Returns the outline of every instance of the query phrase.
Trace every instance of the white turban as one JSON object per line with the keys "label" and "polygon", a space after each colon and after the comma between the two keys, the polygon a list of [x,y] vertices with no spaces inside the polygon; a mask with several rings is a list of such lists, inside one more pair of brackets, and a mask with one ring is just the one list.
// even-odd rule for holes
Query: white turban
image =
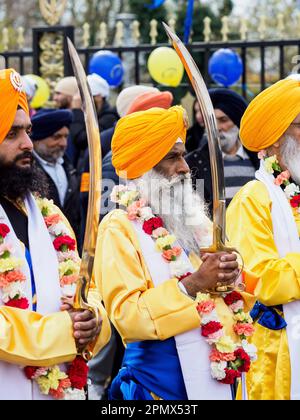
{"label": "white turban", "polygon": [[88,76],[87,77],[88,82],[93,96],[96,96],[101,95],[103,99],[104,98],[108,98],[110,89],[109,85],[105,79],[95,73]]}
{"label": "white turban", "polygon": [[129,109],[133,101],[139,96],[145,93],[153,93],[158,92],[160,91],[156,88],[148,86],[140,85],[135,85],[129,87],[122,90],[117,99],[116,104],[117,111],[120,117],[124,117]]}
{"label": "white turban", "polygon": [[32,79],[28,76],[21,76],[22,80],[25,91],[28,98],[32,99],[34,96],[37,90],[37,85],[33,79]]}

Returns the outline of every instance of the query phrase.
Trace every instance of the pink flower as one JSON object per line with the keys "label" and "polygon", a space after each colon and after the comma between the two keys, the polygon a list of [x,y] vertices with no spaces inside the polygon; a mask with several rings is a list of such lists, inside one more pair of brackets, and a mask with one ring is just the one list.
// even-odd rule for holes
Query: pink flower
{"label": "pink flower", "polygon": [[237,312],[242,309],[243,309],[244,306],[244,302],[240,300],[236,302],[231,305],[230,304],[230,308],[231,308],[233,312]]}
{"label": "pink flower", "polygon": [[279,186],[281,185],[290,178],[290,174],[288,170],[287,170],[283,172],[277,176],[274,182],[276,186],[277,185]]}
{"label": "pink flower", "polygon": [[172,249],[163,251],[162,257],[163,255],[163,257],[167,262],[174,261],[178,258],[177,257],[181,255],[182,251],[183,250],[179,247],[173,247]]}
{"label": "pink flower", "polygon": [[252,324],[244,323],[238,323],[234,326],[234,330],[237,335],[242,336],[248,337],[252,336],[254,332],[254,328]]}
{"label": "pink flower", "polygon": [[220,330],[215,332],[216,333],[210,334],[207,338],[207,342],[208,340],[209,344],[211,344],[217,341],[224,335],[224,331],[223,328],[221,329]]}
{"label": "pink flower", "polygon": [[47,227],[49,227],[58,224],[61,220],[61,218],[59,214],[55,214],[53,215],[52,215],[44,217],[44,221],[45,221]]}
{"label": "pink flower", "polygon": [[14,282],[21,282],[26,281],[26,277],[21,271],[17,270],[13,270],[4,274],[0,274],[0,288],[5,287]]}
{"label": "pink flower", "polygon": [[46,376],[48,372],[48,368],[42,367],[43,368],[38,368],[35,373],[33,377],[31,378],[36,379],[41,376]]}
{"label": "pink flower", "polygon": [[12,244],[7,243],[5,244],[1,244],[0,247],[0,256],[4,254],[4,253],[8,251],[10,253],[12,253],[14,249],[13,248]]}
{"label": "pink flower", "polygon": [[205,301],[198,304],[197,309],[200,314],[208,314],[214,310],[215,309],[215,305],[214,301],[210,300],[206,301]]}
{"label": "pink flower", "polygon": [[154,239],[158,239],[159,237],[163,237],[169,234],[169,233],[165,228],[159,227],[161,228],[158,228],[154,230],[153,229],[152,236]]}
{"label": "pink flower", "polygon": [[63,286],[72,284],[76,283],[78,279],[78,275],[67,275],[69,276],[63,276],[60,280],[60,284],[62,288]]}
{"label": "pink flower", "polygon": [[80,258],[79,258],[77,253],[74,251],[68,251],[64,252],[58,252],[58,258],[59,262],[63,262],[67,260],[71,260],[77,263],[78,262],[80,262]]}
{"label": "pink flower", "polygon": [[210,355],[210,361],[215,362],[224,361],[228,362],[230,361],[234,361],[236,358],[234,354],[235,353],[224,353],[220,352],[216,349],[213,349]]}
{"label": "pink flower", "polygon": [[127,208],[128,215],[128,219],[130,220],[134,220],[138,217],[140,209],[146,206],[146,201],[143,199],[139,199],[141,200],[136,201]]}
{"label": "pink flower", "polygon": [[258,152],[258,157],[260,160],[264,159],[264,158],[266,155],[266,151],[264,150],[262,150]]}

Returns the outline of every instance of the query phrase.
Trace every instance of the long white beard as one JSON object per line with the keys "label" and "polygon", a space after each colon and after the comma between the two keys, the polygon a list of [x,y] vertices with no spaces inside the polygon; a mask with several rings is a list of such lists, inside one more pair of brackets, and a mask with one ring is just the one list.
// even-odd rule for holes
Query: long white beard
{"label": "long white beard", "polygon": [[281,146],[281,154],[283,163],[288,169],[290,173],[293,180],[298,184],[300,184],[300,146],[295,138],[291,136],[286,135],[284,140]]}
{"label": "long white beard", "polygon": [[148,202],[154,213],[163,219],[165,227],[170,233],[175,235],[181,246],[188,251],[193,251],[198,254],[200,247],[212,245],[212,224],[207,215],[207,209],[202,199],[193,189],[190,174],[172,177],[170,180],[153,169],[135,181],[142,195]]}
{"label": "long white beard", "polygon": [[230,153],[231,151],[237,143],[239,139],[239,129],[236,125],[226,132],[220,132],[220,140],[221,148],[224,153]]}

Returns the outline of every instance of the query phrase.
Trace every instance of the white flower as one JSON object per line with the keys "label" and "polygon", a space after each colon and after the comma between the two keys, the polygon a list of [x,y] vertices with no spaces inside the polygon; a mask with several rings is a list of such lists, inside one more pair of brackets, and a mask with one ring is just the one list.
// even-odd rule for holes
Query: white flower
{"label": "white flower", "polygon": [[65,391],[64,400],[86,400],[86,396],[84,390],[80,390],[73,388],[72,389],[68,389]]}
{"label": "white flower", "polygon": [[226,377],[226,373],[225,370],[227,367],[227,362],[223,361],[219,362],[212,362],[211,365],[211,373],[213,378],[218,380],[222,380]]}
{"label": "white flower", "polygon": [[170,272],[172,277],[179,277],[190,271],[190,265],[186,263],[181,258],[175,261],[171,261],[169,265],[170,265]]}
{"label": "white flower", "polygon": [[140,209],[139,212],[140,217],[144,220],[148,220],[154,217],[153,213],[150,207],[144,207]]}
{"label": "white flower", "polygon": [[201,318],[201,323],[202,325],[206,325],[208,323],[212,321],[219,322],[220,322],[219,317],[218,319],[218,315],[216,311],[217,310],[214,310],[208,314],[202,315]]}
{"label": "white flower", "polygon": [[3,292],[2,299],[4,303],[8,302],[9,300],[15,298],[17,295],[19,299],[27,296],[24,293],[23,286],[22,282],[12,282],[7,286],[3,288]]}
{"label": "white flower", "polygon": [[66,235],[71,236],[71,232],[70,231],[67,227],[63,222],[60,222],[48,228],[49,233],[53,235],[53,236]]}
{"label": "white flower", "polygon": [[284,192],[287,198],[290,199],[295,195],[300,194],[300,189],[296,184],[292,183],[285,187]]}
{"label": "white flower", "polygon": [[127,186],[123,185],[118,185],[114,187],[110,196],[110,200],[115,203],[118,203],[119,201],[119,194],[128,190]]}
{"label": "white flower", "polygon": [[245,352],[249,355],[251,362],[255,362],[257,359],[257,349],[255,345],[248,343],[248,341],[246,340],[242,340],[242,346]]}
{"label": "white flower", "polygon": [[63,296],[70,297],[70,296],[74,296],[76,291],[77,284],[75,283],[71,284],[65,285],[62,287],[62,292]]}

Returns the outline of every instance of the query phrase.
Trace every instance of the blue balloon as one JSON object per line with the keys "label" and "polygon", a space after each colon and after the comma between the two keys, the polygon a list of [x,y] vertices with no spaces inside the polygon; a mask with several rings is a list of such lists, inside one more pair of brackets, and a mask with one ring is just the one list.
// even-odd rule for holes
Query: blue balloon
{"label": "blue balloon", "polygon": [[209,73],[212,79],[217,83],[225,87],[228,87],[236,83],[240,78],[243,72],[243,65],[242,61],[240,57],[237,53],[230,49],[220,49],[211,56],[209,61],[208,68]]}
{"label": "blue balloon", "polygon": [[124,75],[124,68],[122,62],[118,56],[110,51],[104,50],[98,52],[94,54],[89,63],[89,74],[95,73],[99,75],[106,80],[111,87],[117,87],[122,83]]}

